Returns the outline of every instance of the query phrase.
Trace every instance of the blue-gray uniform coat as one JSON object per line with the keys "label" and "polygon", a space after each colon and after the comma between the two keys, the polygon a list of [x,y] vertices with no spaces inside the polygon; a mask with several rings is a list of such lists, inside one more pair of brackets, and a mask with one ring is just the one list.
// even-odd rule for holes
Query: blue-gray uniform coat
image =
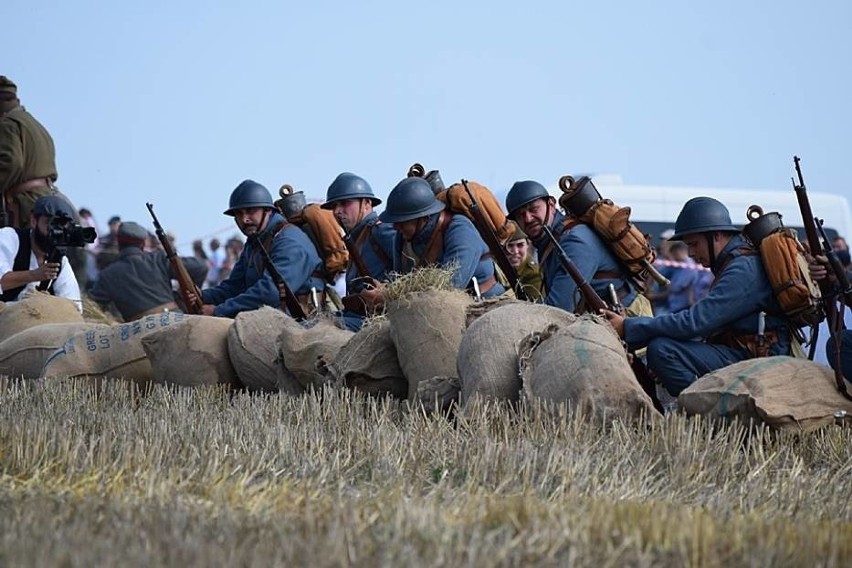
{"label": "blue-gray uniform coat", "polygon": [[[843,375],[848,381],[852,381],[852,330],[842,330],[838,337],[840,341],[840,368]],[[826,357],[832,369],[836,369],[837,365],[835,350],[835,337],[830,337],[826,344]]]}
{"label": "blue-gray uniform coat", "polygon": [[[495,278],[494,264],[489,255],[489,249],[472,222],[463,215],[445,212],[452,217],[444,229],[443,244],[435,264],[442,267],[457,266],[451,281],[454,287],[463,290],[469,290],[474,275],[481,286]],[[429,216],[429,220],[422,230],[414,236],[411,246],[419,259],[425,254],[427,246],[437,226],[440,212]],[[414,260],[405,256],[402,251],[403,239],[399,237],[394,258],[394,270],[402,274],[412,271],[417,265]],[[488,291],[481,294],[485,297],[494,297],[505,293],[505,288],[497,281]]]}
{"label": "blue-gray uniform coat", "polygon": [[[633,317],[624,320],[624,337],[630,347],[648,346],[647,356],[649,368],[657,375],[669,393],[675,396],[702,375],[752,356],[746,349],[702,341],[718,333],[731,332],[737,337],[757,334],[759,313],[782,314],[781,309],[768,280],[759,254],[743,253],[750,248],[744,237],[738,234],[734,236],[718,256],[716,278],[707,296],[692,306],[679,312],[655,317]],[[787,319],[776,315],[767,315],[765,319],[765,332],[775,331],[779,340],[770,347],[769,355],[790,355],[792,327]]]}
{"label": "blue-gray uniform coat", "polygon": [[[267,269],[261,274],[258,269],[264,266],[262,255],[253,239],[249,239],[229,276],[218,285],[202,291],[203,303],[215,305],[214,316],[233,317],[239,312],[257,309],[266,304],[279,309],[281,303],[278,289]],[[321,275],[322,261],[309,237],[299,228],[288,223],[276,235],[267,250],[276,268],[294,295],[309,294],[312,286],[318,291],[324,291],[324,283]],[[265,230],[258,234],[258,238],[262,243],[269,233],[286,221],[279,213],[271,213]]]}
{"label": "blue-gray uniform coat", "polygon": [[[376,213],[372,212],[361,220],[345,238],[347,245],[356,246],[368,274],[360,274],[355,262],[351,258],[346,274],[346,286],[347,294],[356,294],[364,290],[365,284],[362,277],[368,276],[380,281],[388,281],[389,273],[393,268],[393,261],[397,231],[389,224],[380,222]],[[362,327],[364,316],[348,310],[344,310],[341,315],[345,327],[355,332]]]}
{"label": "blue-gray uniform coat", "polygon": [[[604,301],[608,302],[610,297],[608,287],[609,283],[613,283],[623,306],[628,306],[635,300],[638,293],[614,255],[599,236],[586,223],[579,223],[568,229],[563,231],[565,216],[557,210],[550,226],[566,254],[576,266],[582,276]],[[576,311],[578,302],[581,298],[578,286],[562,264],[548,237],[544,234],[533,242],[537,250],[544,280],[545,292],[545,303],[572,312]],[[605,274],[595,278],[598,273],[620,274],[617,278],[609,277]]]}
{"label": "blue-gray uniform coat", "polygon": [[[95,284],[88,293],[88,297],[103,306],[114,305],[125,321],[131,321],[144,312],[175,300],[171,282],[176,276],[169,260],[164,251],[160,250],[145,252],[138,246],[127,245],[121,248],[118,258],[101,271]],[[207,266],[204,261],[195,257],[180,257],[190,277],[196,285],[201,286],[207,274]]]}

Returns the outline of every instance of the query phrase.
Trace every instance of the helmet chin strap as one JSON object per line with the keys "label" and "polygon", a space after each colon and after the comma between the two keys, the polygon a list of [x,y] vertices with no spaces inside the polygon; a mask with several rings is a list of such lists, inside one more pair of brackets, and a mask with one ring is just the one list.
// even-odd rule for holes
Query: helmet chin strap
{"label": "helmet chin strap", "polygon": [[708,232],[704,234],[707,243],[708,249],[708,254],[710,265],[711,272],[715,275],[716,273],[717,256],[715,252],[714,239],[715,232]]}

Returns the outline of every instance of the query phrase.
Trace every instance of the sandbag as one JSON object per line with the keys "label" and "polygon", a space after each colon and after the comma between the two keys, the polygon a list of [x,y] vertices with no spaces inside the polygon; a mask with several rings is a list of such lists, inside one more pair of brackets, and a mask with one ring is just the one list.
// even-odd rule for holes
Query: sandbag
{"label": "sandbag", "polygon": [[77,334],[92,330],[104,330],[109,325],[83,322],[85,323],[59,323],[45,324],[25,329],[0,343],[0,375],[6,375],[13,378],[34,379],[39,378],[47,358],[58,349],[70,338]]}
{"label": "sandbag", "polygon": [[29,293],[19,301],[7,303],[4,309],[0,311],[0,343],[23,330],[36,326],[53,323],[83,323],[84,319],[74,302],[65,298],[53,296],[42,292]]}
{"label": "sandbag", "polygon": [[520,348],[520,367],[525,397],[530,400],[537,399],[555,403],[568,403],[572,408],[585,413],[598,421],[609,422],[618,417],[627,420],[638,419],[641,415],[651,416],[656,414],[652,401],[640,386],[634,375],[620,340],[610,325],[600,316],[581,316],[568,326],[552,324],[542,331],[531,334],[522,341]]}
{"label": "sandbag", "polygon": [[278,346],[283,370],[278,374],[279,390],[289,392],[296,388],[289,382],[293,376],[304,389],[312,388],[318,389],[327,383],[333,382],[334,378],[328,368],[337,353],[350,339],[355,333],[337,327],[331,319],[323,318],[305,327],[294,322],[285,326],[280,333]]}
{"label": "sandbag", "polygon": [[148,334],[163,328],[182,322],[186,319],[196,317],[174,312],[167,312],[148,316],[134,321],[110,326],[104,329],[92,330],[74,335],[70,338],[46,360],[41,375],[45,377],[79,377],[88,376],[100,378],[128,379],[141,386],[150,383],[154,376],[152,366],[142,346],[141,339]]}
{"label": "sandbag", "polygon": [[461,387],[459,379],[454,377],[437,376],[422,380],[418,384],[416,400],[420,404],[420,409],[427,415],[438,413],[449,416],[453,415],[460,401]]}
{"label": "sandbag", "polygon": [[[838,393],[832,369],[810,360],[786,356],[774,356],[741,361],[705,375],[680,393],[677,403],[690,415],[698,414],[731,419],[751,420],[764,423],[779,430],[810,431],[834,422],[836,411],[846,411],[845,421],[852,424],[852,402]],[[847,388],[852,392],[852,386],[847,381]]]}
{"label": "sandbag", "polygon": [[461,402],[466,404],[477,396],[492,400],[505,400],[516,402],[520,400],[520,394],[523,386],[519,374],[518,351],[519,345],[529,334],[543,330],[552,324],[568,326],[576,322],[576,315],[552,306],[522,302],[504,302],[495,308],[485,313],[472,322],[464,334],[459,348],[457,364],[461,388]]}
{"label": "sandbag", "polygon": [[391,334],[401,368],[408,383],[408,400],[417,401],[417,386],[420,381],[437,376],[455,376],[457,356],[465,325],[465,309],[473,301],[470,296],[460,290],[428,290],[412,293],[388,303],[387,314],[391,324]]}
{"label": "sandbag", "polygon": [[151,363],[154,383],[176,385],[188,387],[222,384],[232,387],[240,387],[236,373],[230,361],[228,353],[228,331],[234,323],[232,319],[207,316],[195,316],[177,324],[154,331],[142,338],[142,346]]}
{"label": "sandbag", "polygon": [[390,321],[385,318],[369,321],[348,340],[331,362],[329,369],[338,385],[373,395],[389,395],[395,398],[404,399],[408,397],[408,385],[398,361],[395,346],[392,338]]}
{"label": "sandbag", "polygon": [[278,340],[281,329],[290,318],[280,310],[265,305],[259,309],[238,313],[228,332],[228,351],[231,362],[241,383],[251,391],[276,392],[278,388],[276,380],[278,351]]}

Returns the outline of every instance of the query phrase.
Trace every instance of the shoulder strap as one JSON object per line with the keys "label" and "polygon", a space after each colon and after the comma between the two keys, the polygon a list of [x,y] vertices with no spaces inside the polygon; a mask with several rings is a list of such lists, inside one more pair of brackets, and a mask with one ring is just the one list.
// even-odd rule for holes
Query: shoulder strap
{"label": "shoulder strap", "polygon": [[[558,241],[566,231],[570,231],[573,227],[581,223],[579,219],[572,217],[566,217],[560,225],[555,228],[554,235]],[[543,266],[546,260],[553,251],[554,249],[554,244],[549,241],[539,259],[539,265]]]}
{"label": "shoulder strap", "polygon": [[[283,221],[274,226],[264,238],[261,245],[269,252],[273,241],[277,234],[286,229],[293,227],[294,226],[286,221]],[[264,274],[266,266],[265,263],[265,257],[261,254],[259,260],[256,264],[256,267],[261,276]]]}
{"label": "shoulder strap", "polygon": [[435,264],[439,255],[443,249],[443,234],[453,215],[445,210],[442,210],[439,214],[439,216],[433,232],[427,245],[423,255],[420,260],[420,266],[429,266]]}
{"label": "shoulder strap", "polygon": [[[15,257],[12,270],[15,271],[24,271],[29,269],[31,252],[31,245],[29,229],[16,228],[19,240],[19,244],[17,253]],[[26,286],[20,286],[16,288],[5,290],[0,298],[0,301],[7,302],[14,301]]]}
{"label": "shoulder strap", "polygon": [[360,252],[360,248],[363,243],[364,239],[371,235],[372,231],[372,225],[366,225],[361,231],[354,243],[350,238],[344,238],[344,243],[360,277],[364,277],[369,276],[369,272],[363,259]]}

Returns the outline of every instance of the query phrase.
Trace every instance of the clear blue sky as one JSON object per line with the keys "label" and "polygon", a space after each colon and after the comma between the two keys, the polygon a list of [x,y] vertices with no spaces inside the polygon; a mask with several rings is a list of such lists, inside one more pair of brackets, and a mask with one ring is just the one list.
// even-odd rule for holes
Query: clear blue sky
{"label": "clear blue sky", "polygon": [[77,205],[91,208],[102,225],[112,213],[147,224],[146,200],[153,202],[163,224],[183,243],[216,232],[226,237],[234,232],[223,213],[231,190],[246,177],[261,182],[273,192],[284,182],[319,198],[339,171],[354,171],[369,180],[377,194],[384,197],[415,160],[440,170],[446,183],[469,177],[502,193],[517,179],[536,179],[549,185],[568,172],[617,172],[630,184],[777,189],[789,187],[793,154],[800,154],[810,190],[852,194],[852,125],[850,63],[852,56],[852,1],[579,2],[471,2],[207,1],[3,0],[0,72],[16,80],[23,104],[48,127],[56,141],[60,187]]}

